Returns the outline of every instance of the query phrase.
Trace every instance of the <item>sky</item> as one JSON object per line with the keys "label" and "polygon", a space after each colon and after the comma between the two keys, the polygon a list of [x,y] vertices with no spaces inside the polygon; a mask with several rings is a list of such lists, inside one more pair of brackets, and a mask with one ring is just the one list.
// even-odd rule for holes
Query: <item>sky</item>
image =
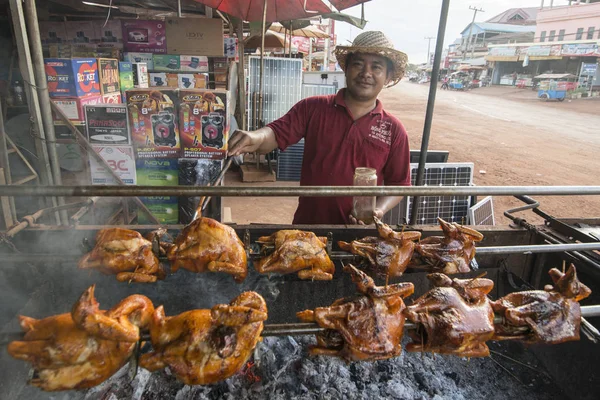
{"label": "sky", "polygon": [[[403,51],[408,54],[410,63],[418,64],[427,62],[427,53],[428,41],[424,38],[429,36],[436,37],[439,22],[442,0],[420,0],[416,1],[400,0],[373,0],[365,4],[365,18],[368,22],[364,30],[378,30],[384,32],[392,41],[396,49]],[[456,39],[472,20],[473,12],[468,6],[482,8],[485,12],[477,14],[476,22],[483,22],[511,8],[532,7],[539,7],[542,0],[450,0],[450,6],[444,42],[444,49]],[[362,31],[346,23],[336,22],[336,33],[338,37],[338,44],[347,45]],[[342,12],[361,17],[361,7],[357,6]],[[554,6],[567,5],[567,0],[554,0]],[[431,43],[431,53],[435,48],[435,38]],[[549,6],[550,0],[544,2]]]}

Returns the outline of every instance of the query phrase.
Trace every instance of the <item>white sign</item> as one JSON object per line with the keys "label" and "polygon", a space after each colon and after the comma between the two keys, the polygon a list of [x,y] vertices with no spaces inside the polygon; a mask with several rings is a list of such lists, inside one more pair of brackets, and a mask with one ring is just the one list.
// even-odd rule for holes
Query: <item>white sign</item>
{"label": "white sign", "polygon": [[[134,153],[132,146],[96,146],[92,145],[97,154],[101,156],[126,185],[136,185],[136,173]],[[93,185],[118,185],[118,183],[106,169],[92,157],[90,157],[90,166]]]}

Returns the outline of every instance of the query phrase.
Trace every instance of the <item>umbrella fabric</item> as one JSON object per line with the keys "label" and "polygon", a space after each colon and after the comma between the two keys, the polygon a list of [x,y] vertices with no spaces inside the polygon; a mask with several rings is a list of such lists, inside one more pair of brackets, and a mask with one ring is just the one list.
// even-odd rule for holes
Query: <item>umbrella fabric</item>
{"label": "umbrella fabric", "polygon": [[[267,0],[267,12],[266,21],[270,22],[305,18],[331,12],[331,9],[320,0]],[[200,3],[228,14],[242,19],[249,22],[262,21],[263,15],[263,5],[265,0],[194,0]],[[306,1],[306,10],[304,7]]]}
{"label": "umbrella fabric", "polygon": [[371,0],[329,0],[332,5],[338,10],[340,11],[357,5],[363,3],[370,1]]}
{"label": "umbrella fabric", "polygon": [[[273,31],[267,31],[265,34],[265,48],[284,48],[284,35]],[[252,49],[261,47],[261,35],[256,35],[250,37],[245,40],[244,44],[245,48]]]}
{"label": "umbrella fabric", "polygon": [[[311,38],[328,38],[329,36],[327,33],[313,26],[310,26],[305,28],[295,29],[292,32],[292,36]],[[283,25],[277,23],[273,23],[269,29],[269,30],[280,33],[289,35],[289,30],[285,29]]]}

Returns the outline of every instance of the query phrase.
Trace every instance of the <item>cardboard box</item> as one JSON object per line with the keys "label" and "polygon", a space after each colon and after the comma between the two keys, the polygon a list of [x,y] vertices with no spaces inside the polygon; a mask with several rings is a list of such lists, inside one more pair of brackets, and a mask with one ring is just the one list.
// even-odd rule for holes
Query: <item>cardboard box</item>
{"label": "cardboard box", "polygon": [[178,74],[174,73],[155,72],[153,73],[149,73],[149,81],[150,87],[157,87],[174,88],[178,88]]}
{"label": "cardboard box", "polygon": [[165,31],[165,23],[160,20],[122,20],[122,32],[124,44],[124,49],[129,52],[151,53],[166,54],[167,50]]}
{"label": "cardboard box", "polygon": [[153,71],[157,71],[176,72],[180,70],[180,55],[175,55],[153,54]]}
{"label": "cardboard box", "polygon": [[[102,104],[102,95],[92,95],[88,96],[75,98],[69,98],[51,99],[52,102],[57,105],[70,120],[76,123],[85,123],[85,111],[84,107],[87,105],[95,105]],[[54,115],[54,121],[61,121],[58,116]]]}
{"label": "cardboard box", "polygon": [[[196,186],[206,186],[214,182],[220,173],[223,165],[223,160],[193,159],[185,159],[181,158],[178,160],[179,178],[179,185]],[[201,197],[197,196],[179,196],[179,222],[185,224],[192,222],[197,207]],[[215,219],[221,221],[221,206],[222,204],[221,197],[215,195],[211,200],[208,206],[203,212],[203,216]]]}
{"label": "cardboard box", "polygon": [[229,115],[228,111],[229,97],[229,92],[222,90],[206,90],[197,89],[193,90],[179,90],[179,104],[181,136],[182,158],[201,158],[217,160],[225,158],[227,153],[227,143],[229,136]]}
{"label": "cardboard box", "polygon": [[93,144],[114,145],[127,145],[131,144],[129,129],[127,118],[127,109],[125,105],[111,105],[101,104],[103,105],[85,106],[85,114],[87,130],[87,137],[89,142]]}
{"label": "cardboard box", "polygon": [[96,37],[99,41],[99,47],[108,48],[112,48],[123,49],[123,38],[120,20],[115,20],[111,19],[107,21],[103,20],[97,21],[93,21],[94,28]]}
{"label": "cardboard box", "polygon": [[97,43],[99,38],[96,36],[96,32],[93,25],[92,21],[65,21],[66,33],[68,38],[70,42],[76,45],[83,44]]}
{"label": "cardboard box", "polygon": [[134,89],[126,92],[129,123],[132,142],[135,147],[136,159],[174,158],[178,158],[180,153],[179,124],[177,110],[178,102],[177,91],[172,89],[158,89]]}
{"label": "cardboard box", "polygon": [[238,47],[238,41],[237,37],[232,38],[228,37],[229,38],[224,38],[224,56],[228,58],[236,58],[236,61],[239,60]]}
{"label": "cardboard box", "polygon": [[58,44],[63,44],[67,42],[67,36],[66,29],[64,21],[57,22],[53,21],[39,21],[40,37],[43,45]]}
{"label": "cardboard box", "polygon": [[190,72],[209,72],[209,68],[208,57],[203,56],[180,55],[180,67],[181,71]]}
{"label": "cardboard box", "polygon": [[119,61],[116,59],[112,59],[100,58],[97,60],[98,66],[98,71],[100,87],[100,92],[104,95],[112,93],[120,93],[119,72]]}
{"label": "cardboard box", "polygon": [[134,88],[138,88],[143,89],[149,87],[149,81],[147,65],[144,63],[133,63],[132,66],[133,78]]}
{"label": "cardboard box", "polygon": [[198,74],[192,74],[178,73],[178,87],[181,89],[205,89],[207,85],[208,79],[208,74],[196,73]]}
{"label": "cardboard box", "polygon": [[[55,121],[54,124],[55,136],[57,140],[61,140],[70,141],[74,140],[75,138],[68,126],[61,121]],[[79,132],[85,137],[86,135],[86,127],[84,121],[73,121],[73,123],[76,127]]]}
{"label": "cardboard box", "polygon": [[[102,157],[125,184],[130,185],[136,185],[136,167],[134,157],[134,152],[132,146],[104,146],[92,145],[95,151]],[[93,157],[89,156],[92,182],[93,185],[117,185],[119,184],[103,165],[96,161]]]}
{"label": "cardboard box", "polygon": [[223,23],[221,19],[203,18],[178,18],[174,17],[165,19],[166,26],[167,54],[212,56],[223,56],[224,45],[223,38]]}
{"label": "cardboard box", "polygon": [[98,70],[96,60],[91,58],[57,59],[49,58],[45,60],[45,69],[50,97],[78,97],[100,93],[98,75]]}
{"label": "cardboard box", "polygon": [[[178,207],[178,198],[173,196],[158,196],[156,197],[141,197],[142,202],[143,202],[157,220],[162,224],[176,224],[179,222]],[[138,223],[143,224],[148,224],[152,223],[145,212],[141,211],[138,211]]]}
{"label": "cardboard box", "polygon": [[121,92],[125,92],[127,90],[134,88],[133,71],[133,66],[131,62],[119,62],[119,78],[120,82]]}
{"label": "cardboard box", "polygon": [[136,159],[137,184],[141,186],[177,186],[179,181],[178,163],[178,159]]}
{"label": "cardboard box", "polygon": [[153,70],[153,59],[152,54],[144,53],[139,53],[129,52],[123,54],[124,60],[124,61],[128,61],[132,63],[146,63],[147,67],[149,71]]}
{"label": "cardboard box", "polygon": [[102,104],[122,104],[123,102],[121,93],[110,93],[112,94],[102,95]]}

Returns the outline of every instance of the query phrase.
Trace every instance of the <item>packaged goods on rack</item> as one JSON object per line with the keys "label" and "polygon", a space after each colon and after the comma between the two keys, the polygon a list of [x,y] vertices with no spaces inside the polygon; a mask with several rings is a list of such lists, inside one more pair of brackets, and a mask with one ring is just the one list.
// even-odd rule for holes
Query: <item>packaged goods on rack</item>
{"label": "packaged goods on rack", "polygon": [[[223,160],[195,159],[184,159],[182,158],[178,160],[179,180],[179,185],[192,186],[207,186],[216,180],[222,168]],[[179,223],[186,224],[192,222],[201,197],[193,196],[179,196]],[[221,221],[221,197],[217,196],[212,198],[206,210],[202,212],[202,216],[211,218]]]}
{"label": "packaged goods on rack", "polygon": [[178,88],[178,77],[176,73],[156,72],[150,72],[149,75],[149,81],[150,87]]}
{"label": "packaged goods on rack", "polygon": [[223,22],[219,19],[210,19],[178,18],[174,17],[165,19],[167,28],[166,31],[166,37],[167,51],[164,53],[183,55],[223,56]]}
{"label": "packaged goods on rack", "polygon": [[[134,157],[133,146],[111,146],[91,145],[94,149],[106,162],[125,184],[130,185],[136,185],[136,167]],[[105,167],[95,160],[93,157],[89,157],[92,182],[93,185],[117,185],[118,183],[111,174],[107,171]]]}
{"label": "packaged goods on rack", "polygon": [[111,105],[101,104],[103,105],[85,106],[85,115],[87,130],[87,137],[89,142],[93,144],[116,145],[127,145],[131,144],[131,140],[127,120],[127,109],[125,105]]}
{"label": "packaged goods on rack", "polygon": [[[138,159],[136,162],[136,168],[137,184],[141,186],[174,186],[178,184],[178,159]],[[166,223],[171,224],[178,223],[178,200],[176,196],[158,196],[156,197],[142,197],[141,200],[149,209],[154,216],[162,223]],[[138,213],[138,219],[140,223],[149,223],[147,216],[141,216],[145,213]]]}
{"label": "packaged goods on rack", "polygon": [[181,71],[190,72],[209,72],[208,56],[203,56],[180,55],[180,65]]}
{"label": "packaged goods on rack", "polygon": [[138,159],[149,158],[179,158],[180,152],[179,125],[177,111],[177,105],[178,99],[176,90],[162,89],[135,89],[126,92],[130,131]]}
{"label": "packaged goods on rack", "polygon": [[47,81],[50,97],[79,97],[94,94],[100,94],[97,63],[95,59],[91,58],[57,59],[49,58],[45,60],[45,69],[47,76]]}
{"label": "packaged goods on rack", "polygon": [[40,21],[39,23],[40,37],[43,45],[47,46],[53,44],[63,44],[67,42],[67,33],[65,23],[62,21]]}
{"label": "packaged goods on rack", "polygon": [[[57,105],[70,120],[76,123],[85,123],[85,111],[84,107],[87,105],[95,105],[102,104],[103,100],[101,95],[89,95],[89,96],[69,98],[65,98],[51,99],[52,102]],[[58,116],[54,115],[54,120],[57,121],[62,121]]]}
{"label": "packaged goods on rack", "polygon": [[[162,224],[177,224],[179,220],[178,201],[176,196],[153,196],[151,197],[141,197],[141,200],[150,211],[155,218]],[[147,224],[152,223],[146,213],[138,211],[138,222],[141,224]]]}
{"label": "packaged goods on rack", "polygon": [[134,88],[144,89],[149,87],[148,80],[148,69],[146,63],[133,63],[132,66],[133,80]]}
{"label": "packaged goods on rack", "polygon": [[[122,32],[125,51],[132,52],[167,54],[167,48],[165,26],[165,22],[158,20],[122,20]],[[194,23],[198,24],[196,19]]]}
{"label": "packaged goods on rack", "polygon": [[179,112],[181,135],[182,154],[184,158],[222,159],[226,157],[229,132],[229,117],[228,113],[229,95],[227,91],[195,89],[197,90],[179,90]]}
{"label": "packaged goods on rack", "polygon": [[100,40],[96,35],[93,23],[90,21],[70,21],[65,24],[67,37],[69,42],[73,44],[91,44],[96,43]]}
{"label": "packaged goods on rack", "polygon": [[99,58],[97,61],[100,87],[100,91],[103,95],[115,93],[120,93],[119,72],[119,61],[116,59],[111,59]]}
{"label": "packaged goods on rack", "polygon": [[172,72],[176,72],[180,70],[180,55],[158,54],[153,54],[153,71],[159,72],[161,71]]}
{"label": "packaged goods on rack", "polygon": [[201,89],[205,89],[207,86],[208,78],[208,74],[200,73],[192,74],[180,73],[177,74],[178,78],[178,87],[181,89],[194,89],[192,88]]}
{"label": "packaged goods on rack", "polygon": [[[68,126],[61,121],[55,121],[54,124],[55,136],[57,140],[61,140],[70,141],[74,140],[74,136]],[[86,127],[85,122],[81,121],[72,121],[75,126],[80,133],[84,136],[86,135]]]}
{"label": "packaged goods on rack", "polygon": [[120,92],[117,93],[113,93],[105,95],[102,96],[102,103],[105,104],[123,104],[123,100]]}
{"label": "packaged goods on rack", "polygon": [[125,90],[126,91],[134,88],[133,70],[133,66],[131,62],[124,61],[126,62],[119,62],[119,79],[121,91],[124,95]]}
{"label": "packaged goods on rack", "polygon": [[99,41],[98,47],[123,49],[123,39],[121,25],[121,21],[117,20],[109,20],[107,21],[104,20],[100,21],[94,21],[95,36]]}
{"label": "packaged goods on rack", "polygon": [[132,63],[145,63],[148,70],[153,70],[153,58],[151,53],[128,52],[126,52],[123,56],[124,61],[128,61]]}

